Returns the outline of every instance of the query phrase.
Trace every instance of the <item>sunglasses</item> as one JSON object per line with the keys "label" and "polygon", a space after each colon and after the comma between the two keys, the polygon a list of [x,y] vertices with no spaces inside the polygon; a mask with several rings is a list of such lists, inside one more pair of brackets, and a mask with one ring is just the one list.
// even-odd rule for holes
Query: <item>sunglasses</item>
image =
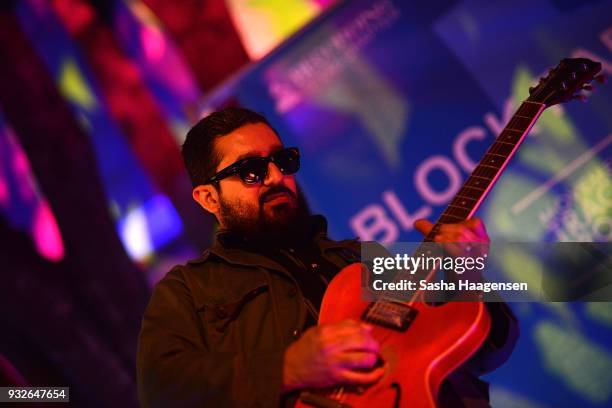
{"label": "sunglasses", "polygon": [[221,170],[209,179],[205,184],[217,183],[223,179],[237,174],[245,184],[255,184],[263,182],[267,177],[269,164],[271,162],[275,164],[283,175],[291,175],[296,173],[300,167],[300,154],[298,148],[290,147],[276,152],[267,157],[252,157],[243,159],[236,162]]}

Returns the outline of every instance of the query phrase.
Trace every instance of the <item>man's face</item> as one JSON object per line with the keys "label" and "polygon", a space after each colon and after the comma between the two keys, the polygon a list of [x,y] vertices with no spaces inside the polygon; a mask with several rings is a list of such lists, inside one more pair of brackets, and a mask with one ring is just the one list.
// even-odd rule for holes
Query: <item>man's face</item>
{"label": "man's face", "polygon": [[[219,211],[217,215],[223,228],[251,233],[260,233],[262,229],[274,231],[286,229],[296,218],[301,211],[295,179],[293,175],[283,175],[274,163],[269,163],[267,176],[262,183],[246,184],[237,174],[219,181]],[[223,169],[239,160],[249,157],[266,157],[284,148],[280,140],[271,128],[262,123],[244,125],[229,134],[216,139],[215,148],[221,159],[216,171]]]}

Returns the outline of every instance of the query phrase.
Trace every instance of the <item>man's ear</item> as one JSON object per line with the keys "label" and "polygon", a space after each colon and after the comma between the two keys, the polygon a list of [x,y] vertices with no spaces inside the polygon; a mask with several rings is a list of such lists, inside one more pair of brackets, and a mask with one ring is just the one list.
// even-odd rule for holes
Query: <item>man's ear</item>
{"label": "man's ear", "polygon": [[219,192],[214,186],[210,184],[204,185],[199,185],[194,188],[192,192],[192,196],[195,201],[203,208],[207,211],[217,216],[218,216],[220,207],[219,198]]}

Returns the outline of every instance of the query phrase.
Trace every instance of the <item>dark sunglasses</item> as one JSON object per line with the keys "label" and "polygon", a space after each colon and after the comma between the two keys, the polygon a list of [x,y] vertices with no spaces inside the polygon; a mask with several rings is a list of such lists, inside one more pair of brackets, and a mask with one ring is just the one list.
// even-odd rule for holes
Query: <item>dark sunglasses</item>
{"label": "dark sunglasses", "polygon": [[300,156],[298,148],[290,147],[276,152],[267,157],[252,157],[243,159],[236,162],[221,170],[209,179],[205,184],[217,183],[223,179],[234,175],[238,175],[244,183],[249,184],[261,183],[267,177],[269,164],[271,162],[275,164],[283,175],[291,175],[296,173],[300,167]]}

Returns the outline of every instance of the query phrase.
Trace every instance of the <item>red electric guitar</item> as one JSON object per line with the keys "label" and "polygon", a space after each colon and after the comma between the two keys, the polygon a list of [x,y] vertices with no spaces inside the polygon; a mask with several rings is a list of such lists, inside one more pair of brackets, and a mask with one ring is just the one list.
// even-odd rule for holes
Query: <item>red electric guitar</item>
{"label": "red electric guitar", "polygon": [[[347,319],[363,320],[375,326],[371,334],[381,343],[381,357],[388,369],[381,381],[365,389],[340,386],[332,389],[303,391],[297,407],[341,408],[358,407],[412,408],[436,407],[439,388],[446,377],[476,352],[487,337],[491,324],[491,319],[482,301],[450,302],[434,307],[423,301],[423,294],[417,291],[410,302],[398,302],[384,301],[368,302],[361,299],[361,264],[352,264],[339,272],[329,285],[322,302],[319,324],[338,322]],[[431,233],[423,240],[430,243],[441,223],[455,223],[468,219],[474,214],[544,109],[572,99],[585,99],[578,92],[591,89],[590,83],[594,78],[603,83],[603,75],[596,76],[601,69],[601,64],[584,58],[564,59],[531,89],[529,98],[525,100],[504,129],[487,151],[475,169],[438,220]]]}

